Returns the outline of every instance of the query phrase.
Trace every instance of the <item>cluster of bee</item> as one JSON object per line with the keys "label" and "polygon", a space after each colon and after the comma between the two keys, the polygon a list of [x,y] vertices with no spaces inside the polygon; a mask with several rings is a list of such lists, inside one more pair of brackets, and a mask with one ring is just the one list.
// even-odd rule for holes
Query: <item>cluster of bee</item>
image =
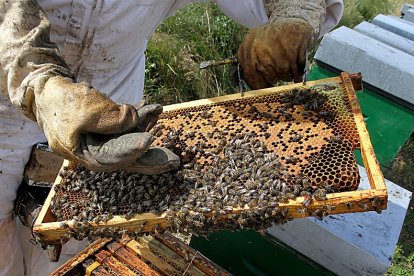
{"label": "cluster of bee", "polygon": [[289,218],[287,212],[278,208],[278,202],[285,202],[300,195],[303,190],[301,184],[289,185],[292,179],[287,169],[280,163],[276,154],[268,152],[265,144],[260,140],[256,139],[251,132],[244,135],[236,134],[224,147],[221,155],[215,155],[211,165],[205,166],[190,163],[177,173],[179,177],[192,183],[192,187],[182,201],[172,201],[170,206],[171,211],[167,212],[167,218],[175,231],[205,234],[218,229],[239,229],[248,228],[260,231],[265,229],[273,223],[283,223]]}
{"label": "cluster of bee", "polygon": [[[265,144],[250,133],[243,135],[237,134],[223,147],[222,154],[213,154],[212,165],[202,165],[195,163],[187,163],[179,171],[151,176],[129,173],[123,171],[110,173],[106,172],[95,173],[79,166],[71,170],[64,170],[61,174],[64,180],[62,184],[54,186],[57,195],[52,202],[52,210],[59,221],[73,219],[70,233],[64,239],[72,237],[79,239],[122,235],[126,230],[114,228],[104,228],[93,230],[91,223],[107,222],[113,215],[122,214],[128,219],[137,213],[150,212],[158,214],[165,212],[173,230],[192,233],[205,234],[217,229],[238,229],[249,228],[257,230],[264,230],[272,223],[282,223],[289,219],[287,211],[278,209],[278,202],[285,202],[298,196],[311,195],[312,190],[306,178],[302,176],[293,177],[279,161],[276,154],[268,152]],[[78,198],[72,201],[69,196],[73,198]]]}
{"label": "cluster of bee", "polygon": [[[174,175],[169,173],[150,176],[132,173],[128,173],[124,171],[114,172],[95,172],[88,170],[81,166],[77,166],[72,170],[64,170],[61,174],[64,182],[60,185],[55,185],[55,191],[58,196],[52,201],[52,208],[58,220],[61,220],[70,217],[77,221],[82,221],[105,222],[112,218],[113,214],[124,214],[127,218],[136,213],[141,213],[147,211],[159,213],[167,210],[171,196],[170,191],[177,183]],[[69,195],[73,198],[81,198],[74,201],[69,199]]]}
{"label": "cluster of bee", "polygon": [[305,110],[315,111],[318,112],[326,101],[329,99],[325,94],[319,93],[312,93],[314,89],[310,88],[311,89],[293,89],[288,92],[281,95],[281,101],[285,106],[290,107],[296,105],[303,105]]}
{"label": "cluster of bee", "polygon": [[[278,121],[290,122],[295,119],[293,112],[295,105],[303,105],[303,117],[310,117],[316,120],[335,118],[336,112],[322,109],[328,97],[322,93],[313,93],[307,89],[294,89],[280,95],[278,108],[272,114],[257,108],[253,103],[247,111],[252,120],[261,119],[260,131],[253,132],[238,129],[241,119],[230,112],[233,127],[217,130],[216,126],[218,118],[214,118],[212,109],[187,113],[185,119],[189,121],[200,119],[206,125],[215,129],[209,133],[204,133],[198,128],[190,129],[176,128],[160,123],[153,128],[152,132],[160,143],[156,145],[167,147],[181,157],[182,167],[177,171],[151,176],[123,172],[92,172],[80,166],[62,172],[63,182],[55,187],[56,195],[51,203],[52,211],[59,221],[73,220],[69,237],[82,238],[86,237],[119,236],[125,233],[124,229],[109,227],[97,229],[91,226],[97,223],[105,223],[115,215],[122,215],[129,220],[136,214],[150,212],[157,214],[165,213],[172,230],[187,233],[206,234],[217,229],[228,229],[232,230],[248,228],[260,231],[266,229],[273,223],[283,223],[291,219],[287,209],[279,208],[279,202],[286,202],[299,196],[305,197],[304,206],[296,212],[310,213],[307,208],[313,199],[324,200],[327,192],[336,191],[332,187],[316,186],[306,174],[292,174],[289,168],[301,162],[300,155],[295,153],[279,158],[273,149],[269,149],[265,142],[270,136],[269,126]],[[287,143],[302,143],[309,134],[292,131]],[[325,217],[331,210],[316,210],[309,214],[321,218]],[[335,135],[332,141],[339,143],[343,140]],[[322,91],[336,87],[321,87]],[[190,144],[186,142],[191,140],[196,140]],[[216,143],[207,143],[213,139]]]}
{"label": "cluster of bee", "polygon": [[145,225],[145,221],[136,227],[132,230],[119,227],[114,227],[110,226],[97,228],[88,221],[77,221],[75,219],[73,225],[71,226],[66,222],[60,222],[62,228],[69,229],[61,238],[60,242],[63,244],[69,240],[73,238],[77,240],[82,240],[86,238],[90,241],[93,241],[99,238],[109,238],[118,239],[122,238],[125,234],[133,236],[139,236],[143,234],[143,229]]}

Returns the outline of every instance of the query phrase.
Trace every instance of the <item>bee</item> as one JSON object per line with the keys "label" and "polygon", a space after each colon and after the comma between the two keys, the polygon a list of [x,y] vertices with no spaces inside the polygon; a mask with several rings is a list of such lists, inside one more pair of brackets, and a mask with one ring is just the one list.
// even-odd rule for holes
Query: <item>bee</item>
{"label": "bee", "polygon": [[265,132],[263,135],[264,138],[267,139],[272,135],[268,132]]}
{"label": "bee", "polygon": [[65,222],[60,222],[59,225],[61,228],[67,228],[70,226]]}
{"label": "bee", "polygon": [[304,199],[302,203],[302,205],[306,207],[309,206],[312,200],[312,197],[308,195],[306,195],[305,194]]}
{"label": "bee", "polygon": [[286,164],[289,164],[296,165],[298,161],[298,158],[296,158],[292,156],[288,156],[285,158]]}
{"label": "bee", "polygon": [[375,198],[371,201],[373,206],[376,207],[380,207],[382,203],[381,199],[378,197],[373,197]]}
{"label": "bee", "polygon": [[304,106],[305,110],[319,111],[320,108],[319,101],[318,101],[316,99],[306,102]]}
{"label": "bee", "polygon": [[325,205],[324,208],[325,209],[328,211],[332,211],[336,209],[336,206],[332,205]]}
{"label": "bee", "polygon": [[257,112],[259,110],[253,105],[249,108],[248,113],[252,114]]}
{"label": "bee", "polygon": [[109,203],[110,202],[110,198],[109,197],[105,197],[100,201],[103,203]]}
{"label": "bee", "polygon": [[307,210],[306,208],[298,208],[296,211],[297,213],[302,215],[306,214]]}
{"label": "bee", "polygon": [[278,107],[276,111],[281,114],[289,113],[288,112],[288,110],[284,107]]}
{"label": "bee", "polygon": [[208,119],[212,117],[213,116],[213,112],[208,110],[206,110],[202,112],[200,116],[205,119]]}
{"label": "bee", "polygon": [[273,115],[267,112],[262,112],[261,114],[264,118],[268,118],[269,119],[273,118]]}
{"label": "bee", "polygon": [[193,131],[189,131],[188,133],[187,131],[187,136],[190,138],[194,138],[196,136],[194,132]]}
{"label": "bee", "polygon": [[341,143],[342,141],[342,140],[341,136],[335,135],[331,137],[330,136],[330,141],[338,143]]}
{"label": "bee", "polygon": [[306,118],[311,117],[312,117],[314,113],[312,111],[304,110],[302,114],[302,116]]}
{"label": "bee", "polygon": [[295,196],[299,196],[301,188],[301,186],[299,185],[294,185],[293,190],[293,195]]}
{"label": "bee", "polygon": [[347,209],[351,209],[353,207],[353,203],[349,202],[346,202],[345,205]]}
{"label": "bee", "polygon": [[215,148],[210,151],[214,154],[218,154],[222,152],[222,148],[223,147],[219,146]]}
{"label": "bee", "polygon": [[324,218],[324,214],[322,210],[318,209],[316,209],[312,214],[312,216],[316,217],[318,220],[322,220]]}
{"label": "bee", "polygon": [[327,193],[333,193],[335,191],[333,187],[333,185],[327,185],[329,184],[323,186]]}
{"label": "bee", "polygon": [[330,119],[334,119],[336,115],[336,112],[334,111],[319,111],[317,115],[319,117],[317,118]]}
{"label": "bee", "polygon": [[224,206],[223,209],[224,211],[231,212],[233,211],[233,207],[231,206]]}
{"label": "bee", "polygon": [[200,210],[200,212],[204,213],[212,211],[211,210],[211,208],[207,207],[202,207],[198,210]]}
{"label": "bee", "polygon": [[178,136],[178,135],[176,130],[174,129],[172,129],[172,130],[168,132],[167,137],[168,140],[174,140],[179,137]]}
{"label": "bee", "polygon": [[313,193],[313,197],[317,200],[326,200],[326,193],[325,189],[318,189]]}
{"label": "bee", "polygon": [[78,186],[76,187],[75,187],[71,190],[74,192],[78,192],[82,189]]}
{"label": "bee", "polygon": [[103,218],[99,215],[97,215],[91,220],[95,223],[99,223],[102,219]]}
{"label": "bee", "polygon": [[127,214],[125,215],[125,219],[130,220],[132,218],[133,218],[134,215],[133,210],[129,210]]}
{"label": "bee", "polygon": [[361,209],[366,210],[368,209],[368,204],[362,203],[358,203],[358,205]]}
{"label": "bee", "polygon": [[154,132],[154,136],[159,137],[161,137],[163,133],[163,131],[161,130],[157,130]]}
{"label": "bee", "polygon": [[209,118],[208,123],[208,124],[214,127],[216,127],[218,122],[219,121],[210,120]]}
{"label": "bee", "polygon": [[298,134],[294,135],[294,136],[290,138],[291,142],[298,142],[304,137],[300,134]]}

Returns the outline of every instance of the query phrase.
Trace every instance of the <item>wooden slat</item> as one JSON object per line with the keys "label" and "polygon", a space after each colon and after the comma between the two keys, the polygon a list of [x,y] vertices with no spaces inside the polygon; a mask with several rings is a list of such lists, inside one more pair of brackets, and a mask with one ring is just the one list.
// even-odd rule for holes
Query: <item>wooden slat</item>
{"label": "wooden slat", "polygon": [[190,264],[190,260],[187,262],[178,254],[167,247],[151,236],[143,236],[139,238],[139,242],[141,242],[141,244],[145,244],[149,247],[152,252],[156,252],[158,256],[162,256],[161,259],[169,260],[168,261],[170,264],[173,263],[175,267],[179,267],[182,271],[186,271],[186,275],[206,275],[194,265]]}
{"label": "wooden slat", "polygon": [[57,175],[63,163],[64,158],[50,151],[41,148],[33,147],[30,158],[28,162],[25,167],[24,176],[27,182],[30,180],[42,182],[54,183]]}
{"label": "wooden slat", "polygon": [[116,242],[113,242],[109,244],[108,243],[107,247],[109,251],[113,254],[113,256],[122,262],[126,264],[131,268],[134,269],[139,272],[143,275],[147,275],[154,276],[160,275],[159,273],[155,271],[151,268],[144,262],[134,254],[128,250],[126,249],[120,244]]}
{"label": "wooden slat", "polygon": [[[303,87],[303,83],[294,83],[296,84],[291,84],[284,86],[275,87],[245,92],[242,97],[239,93],[227,95],[206,99],[196,100],[194,101],[175,104],[164,106],[163,109],[164,112],[180,109],[199,106],[206,105],[223,102],[225,101],[234,100],[242,98],[247,98],[260,96],[282,92],[293,89],[294,88],[298,88]],[[334,77],[332,78],[328,78],[320,80],[306,82],[306,86],[311,86],[322,83],[331,82],[340,82],[342,78],[338,77]]]}
{"label": "wooden slat", "polygon": [[178,254],[184,259],[193,260],[192,263],[198,268],[208,275],[213,276],[227,276],[232,275],[226,271],[222,268],[211,261],[200,253],[176,238],[169,233],[167,231],[161,235],[159,234],[152,235],[163,244],[167,246]]}
{"label": "wooden slat", "polygon": [[[130,220],[125,219],[124,216],[115,216],[110,220],[106,222],[100,222],[98,223],[90,222],[90,225],[95,229],[111,227],[111,226],[116,227],[117,226],[126,229],[134,230],[138,228],[144,223],[144,226],[141,232],[152,232],[156,227],[165,228],[169,225],[165,218],[165,214],[161,215],[157,215],[150,213],[144,213],[136,215]],[[42,224],[41,221],[37,222],[42,218],[38,218],[35,224],[33,229],[34,233],[44,240],[51,241],[49,242],[59,241],[64,234],[69,233],[70,229],[68,228],[73,227],[73,221],[67,221],[67,225],[70,227],[62,227],[61,222],[50,222],[44,221]],[[48,208],[44,208],[51,205],[45,203],[42,210],[48,211]]]}
{"label": "wooden slat", "polygon": [[[362,190],[347,192],[327,194],[327,200],[314,200],[305,208],[311,212],[317,210],[323,210],[330,206],[335,206],[335,209],[328,212],[330,214],[340,214],[347,213],[364,212],[377,209],[370,201],[377,197],[381,199],[385,198],[387,194],[386,190],[376,190],[372,189],[370,190]],[[288,209],[289,216],[293,218],[301,218],[310,216],[309,213],[298,212],[298,209],[302,209],[306,207],[304,205],[305,197],[299,197],[294,200],[290,200],[289,203],[279,203],[279,209]],[[367,204],[367,208],[363,209],[357,206],[360,203]],[[239,213],[243,210],[241,209],[236,209],[232,212]],[[382,203],[386,205],[386,202]]]}
{"label": "wooden slat", "polygon": [[[53,217],[47,216],[49,217],[45,216],[49,213],[50,215],[50,206],[52,199],[55,194],[55,192],[53,188],[52,188],[49,193],[41,210],[35,222],[34,227],[43,225],[41,224],[43,223],[53,221]],[[62,177],[58,174],[54,183],[54,185],[59,185],[62,181]],[[61,170],[64,168],[69,166],[70,162],[69,160],[64,160]],[[42,238],[41,233],[40,236]],[[59,238],[56,239],[60,239],[60,236]]]}
{"label": "wooden slat", "polygon": [[366,128],[364,120],[359,103],[359,102],[353,89],[352,82],[347,73],[341,73],[342,78],[344,83],[346,92],[348,96],[351,108],[354,115],[354,118],[359,135],[360,141],[361,152],[365,168],[370,182],[371,188],[376,189],[386,189],[384,178],[381,171],[373,149],[370,139],[369,134]]}
{"label": "wooden slat", "polygon": [[92,271],[91,275],[94,276],[113,276],[112,274],[107,271],[104,267],[100,266],[96,268]]}
{"label": "wooden slat", "polygon": [[129,276],[135,276],[136,274],[122,263],[113,257],[109,252],[105,250],[102,250],[96,254],[96,258],[99,263],[104,264],[118,275]]}
{"label": "wooden slat", "polygon": [[70,259],[56,270],[51,273],[50,276],[60,276],[64,275],[69,272],[96,252],[103,247],[109,242],[112,240],[109,238],[102,238],[104,239],[99,239],[95,241],[79,253],[73,258]]}
{"label": "wooden slat", "polygon": [[159,258],[154,254],[151,252],[149,248],[140,244],[134,240],[130,240],[126,245],[127,248],[133,252],[139,255],[142,259],[146,260],[156,267],[159,270],[163,273],[167,275],[178,275],[179,273],[176,269]]}
{"label": "wooden slat", "polygon": [[[329,211],[329,214],[335,214],[359,212],[364,212],[372,210],[377,210],[379,207],[383,209],[386,207],[387,190],[366,190],[328,194],[327,200],[321,201],[314,200],[305,208],[311,212],[326,206],[337,206],[334,210]],[[136,219],[128,221],[120,216],[116,216],[106,223],[92,224],[96,228],[115,226],[121,227],[127,229],[133,229],[140,226],[143,221],[147,222],[143,232],[151,232],[158,224],[161,229],[167,228],[169,224],[165,219],[164,215],[159,216],[149,213],[145,213],[135,216],[144,218],[146,219]],[[34,228],[34,232],[46,242],[53,243],[61,238],[64,234],[69,233],[69,228],[62,227],[60,222],[49,222],[51,223],[35,224]],[[306,198],[299,197],[294,200],[290,200],[289,203],[279,203],[279,209],[288,209],[289,216],[293,218],[301,218],[310,216],[308,212],[297,212],[298,209],[304,209],[303,203]],[[377,197],[381,199],[381,206],[373,206],[371,201]],[[237,214],[243,211],[249,210],[249,208],[234,208],[233,213]],[[362,209],[357,206],[358,203],[368,204],[367,209]],[[68,227],[73,227],[73,221],[67,221]],[[352,204],[351,208],[346,207],[348,203]]]}
{"label": "wooden slat", "polygon": [[[93,259],[87,259],[82,265],[85,270],[85,276],[92,276],[90,275],[97,276],[112,276],[104,267],[97,262],[92,260]],[[72,275],[74,274],[72,270],[71,272],[68,273],[68,275]]]}

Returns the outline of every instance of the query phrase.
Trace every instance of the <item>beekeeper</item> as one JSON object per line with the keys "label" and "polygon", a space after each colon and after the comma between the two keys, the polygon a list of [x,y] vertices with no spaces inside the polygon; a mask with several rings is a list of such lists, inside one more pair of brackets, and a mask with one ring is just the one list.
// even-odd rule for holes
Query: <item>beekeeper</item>
{"label": "beekeeper", "polygon": [[[135,105],[142,99],[144,84],[145,50],[149,39],[161,22],[191,0],[37,0],[0,0],[0,112],[1,116],[0,145],[0,275],[46,274],[52,267],[45,264],[47,258],[38,247],[29,245],[27,237],[19,237],[12,211],[14,199],[33,145],[37,142],[47,140],[54,152],[94,170],[114,170],[123,169],[150,174],[162,172],[179,166],[179,159],[169,149],[149,147],[154,138],[147,132],[156,121],[163,108],[158,105],[141,106]],[[320,37],[334,27],[341,17],[343,9],[342,0],[216,0],[217,4],[225,14],[251,29],[237,54],[247,83],[254,89],[267,87],[279,80],[290,80],[301,81],[306,59],[306,49]]]}

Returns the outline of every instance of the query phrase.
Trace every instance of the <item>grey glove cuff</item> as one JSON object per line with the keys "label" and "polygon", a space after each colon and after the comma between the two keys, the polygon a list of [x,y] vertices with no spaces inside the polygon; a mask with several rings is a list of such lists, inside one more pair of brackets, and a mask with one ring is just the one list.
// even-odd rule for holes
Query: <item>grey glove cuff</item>
{"label": "grey glove cuff", "polygon": [[313,36],[315,40],[318,38],[321,24],[323,23],[326,15],[326,4],[325,0],[264,0],[266,11],[269,18],[269,22],[273,23],[280,20],[290,18],[295,18],[302,19],[309,23],[313,30]]}

